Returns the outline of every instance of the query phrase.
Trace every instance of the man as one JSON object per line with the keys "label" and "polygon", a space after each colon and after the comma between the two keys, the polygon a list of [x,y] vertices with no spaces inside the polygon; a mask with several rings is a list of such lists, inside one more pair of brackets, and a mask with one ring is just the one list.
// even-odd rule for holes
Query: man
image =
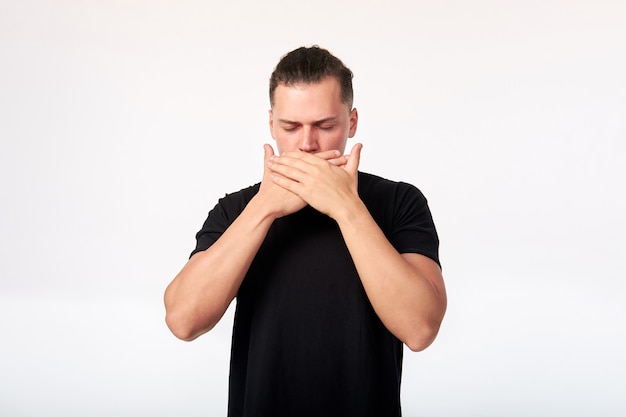
{"label": "man", "polygon": [[215,327],[233,299],[237,298],[232,344],[228,416],[399,416],[403,343],[416,352],[429,346],[436,336],[446,308],[446,294],[438,259],[438,237],[424,196],[413,186],[358,172],[361,144],[354,145],[349,155],[343,155],[347,140],[356,134],[358,111],[353,108],[352,73],[339,59],[319,47],[297,49],[282,57],[271,77],[269,124],[278,152],[266,144],[262,182],[224,197],[211,212],[197,236],[197,246],[188,262],[165,291],[166,321],[173,334],[184,340],[192,340]]}

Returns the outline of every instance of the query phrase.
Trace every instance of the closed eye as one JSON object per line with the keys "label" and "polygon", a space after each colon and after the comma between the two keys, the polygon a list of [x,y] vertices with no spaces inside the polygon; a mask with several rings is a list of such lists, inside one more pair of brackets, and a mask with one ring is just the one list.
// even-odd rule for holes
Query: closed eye
{"label": "closed eye", "polygon": [[298,126],[296,125],[288,125],[286,126],[282,126],[282,129],[287,132],[292,132],[296,130],[297,130]]}

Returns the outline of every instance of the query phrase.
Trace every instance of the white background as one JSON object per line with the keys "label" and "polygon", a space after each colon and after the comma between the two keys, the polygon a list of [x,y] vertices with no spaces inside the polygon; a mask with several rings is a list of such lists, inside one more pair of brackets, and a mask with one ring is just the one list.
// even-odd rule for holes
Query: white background
{"label": "white background", "polygon": [[364,144],[361,169],[418,186],[427,195],[441,238],[441,255],[449,296],[449,309],[437,342],[423,353],[404,353],[403,406],[405,416],[621,416],[626,414],[625,255],[626,213],[626,4],[623,0],[329,1],[88,1],[0,0],[0,416],[225,416],[232,309],[212,332],[189,344],[176,340],[165,327],[161,293],[194,248],[194,235],[217,198],[260,180],[263,142],[271,141],[267,126],[267,79],[281,55],[300,45],[319,44],[337,54],[355,73],[355,104],[361,116],[356,139]]}

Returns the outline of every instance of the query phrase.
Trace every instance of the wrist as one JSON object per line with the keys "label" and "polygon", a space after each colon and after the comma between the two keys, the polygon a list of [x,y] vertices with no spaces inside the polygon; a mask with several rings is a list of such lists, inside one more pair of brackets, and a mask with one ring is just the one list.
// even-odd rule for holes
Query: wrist
{"label": "wrist", "polygon": [[269,222],[270,224],[275,220],[280,217],[281,217],[279,213],[272,209],[272,205],[266,203],[264,196],[258,193],[251,199],[246,207],[246,210],[249,210],[260,223]]}
{"label": "wrist", "polygon": [[358,223],[364,216],[371,216],[367,208],[360,198],[355,198],[357,199],[351,200],[349,204],[342,205],[337,208],[336,212],[333,217],[340,227]]}

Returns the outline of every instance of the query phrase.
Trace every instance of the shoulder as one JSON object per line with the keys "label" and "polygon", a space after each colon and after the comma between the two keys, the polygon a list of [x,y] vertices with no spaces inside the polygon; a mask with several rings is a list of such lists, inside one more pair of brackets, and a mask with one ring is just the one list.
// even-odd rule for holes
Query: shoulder
{"label": "shoulder", "polygon": [[206,219],[201,229],[197,232],[196,237],[197,244],[190,256],[192,256],[197,252],[204,250],[211,246],[240,214],[248,203],[258,191],[261,183],[259,183],[231,193],[227,193],[224,197],[220,198],[216,205],[210,210]]}
{"label": "shoulder", "polygon": [[417,253],[427,256],[439,264],[438,253],[439,240],[433,220],[426,198],[418,188],[406,182],[394,181],[366,173],[359,173],[359,194],[370,213],[390,242],[399,253]]}
{"label": "shoulder", "polygon": [[391,233],[399,228],[404,228],[408,224],[421,224],[432,223],[432,217],[428,205],[427,199],[419,189],[413,185],[406,182],[389,180],[375,175],[364,173],[359,173],[359,195],[372,216],[386,233]]}
{"label": "shoulder", "polygon": [[390,180],[373,174],[363,172],[359,172],[358,183],[359,193],[362,199],[368,199],[372,198],[379,200],[383,198],[394,201],[401,201],[407,198],[414,199],[426,203],[426,199],[422,192],[415,186],[407,182]]}
{"label": "shoulder", "polygon": [[219,202],[220,201],[234,202],[239,201],[248,201],[258,193],[260,187],[260,183],[257,183],[249,186],[234,192],[226,193],[224,197],[220,198]]}
{"label": "shoulder", "polygon": [[222,198],[219,198],[217,202],[209,212],[207,219],[204,225],[205,229],[211,224],[219,225],[219,227],[226,227],[236,219],[256,193],[258,193],[260,187],[260,183],[252,185],[237,191],[225,194]]}
{"label": "shoulder", "polygon": [[219,198],[216,208],[219,207],[227,213],[234,213],[235,217],[242,211],[249,202],[258,192],[260,187],[260,182],[237,191],[225,194],[223,198]]}

